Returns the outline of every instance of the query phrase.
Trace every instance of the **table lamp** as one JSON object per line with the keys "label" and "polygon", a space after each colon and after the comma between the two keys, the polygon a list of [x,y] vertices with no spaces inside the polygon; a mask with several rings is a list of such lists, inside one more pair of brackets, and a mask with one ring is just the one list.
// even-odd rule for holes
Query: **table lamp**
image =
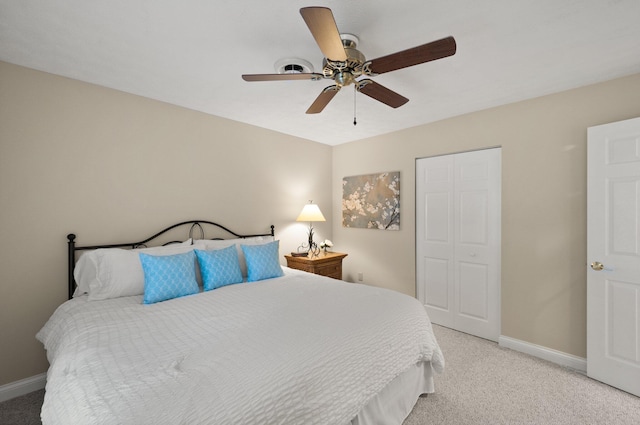
{"label": "table lamp", "polygon": [[309,221],[308,241],[306,246],[304,242],[298,249],[299,252],[306,249],[306,254],[316,255],[321,251],[313,239],[313,231],[312,222],[324,222],[326,220],[316,203],[315,205],[311,199],[304,207],[296,221]]}

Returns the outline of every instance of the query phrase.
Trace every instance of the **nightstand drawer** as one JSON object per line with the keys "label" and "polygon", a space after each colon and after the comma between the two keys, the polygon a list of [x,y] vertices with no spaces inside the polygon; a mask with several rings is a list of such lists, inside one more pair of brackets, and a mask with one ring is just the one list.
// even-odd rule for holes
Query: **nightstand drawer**
{"label": "nightstand drawer", "polygon": [[337,263],[333,263],[319,266],[312,272],[321,275],[331,277],[337,279],[342,279],[342,267],[341,262]]}
{"label": "nightstand drawer", "polygon": [[316,273],[316,268],[315,268],[311,265],[297,263],[293,265],[288,264],[288,267],[293,268],[299,270],[305,271],[311,273]]}

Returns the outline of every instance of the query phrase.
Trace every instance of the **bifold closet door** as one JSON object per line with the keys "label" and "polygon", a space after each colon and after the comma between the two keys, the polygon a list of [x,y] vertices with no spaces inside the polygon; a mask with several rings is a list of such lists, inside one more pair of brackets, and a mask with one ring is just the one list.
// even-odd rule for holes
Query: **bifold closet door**
{"label": "bifold closet door", "polygon": [[416,266],[417,294],[434,323],[492,340],[497,341],[500,333],[500,261],[501,191],[501,148],[483,150],[421,159],[416,161]]}

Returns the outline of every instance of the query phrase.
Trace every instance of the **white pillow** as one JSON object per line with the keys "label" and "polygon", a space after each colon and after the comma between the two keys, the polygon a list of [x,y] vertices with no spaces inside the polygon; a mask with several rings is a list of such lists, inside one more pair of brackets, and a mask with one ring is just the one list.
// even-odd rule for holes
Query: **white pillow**
{"label": "white pillow", "polygon": [[170,255],[183,253],[193,250],[192,240],[182,243],[165,246],[130,250],[111,248],[98,249],[84,253],[77,262],[73,273],[77,284],[74,297],[87,293],[89,301],[144,294],[144,276],[139,256],[140,252],[155,255]]}
{"label": "white pillow", "polygon": [[215,250],[225,248],[232,245],[235,245],[238,253],[238,257],[243,278],[247,279],[248,273],[245,257],[240,245],[260,245],[272,242],[276,239],[272,236],[259,236],[257,237],[217,240],[210,240],[202,239],[194,241],[194,246],[196,249],[207,250]]}

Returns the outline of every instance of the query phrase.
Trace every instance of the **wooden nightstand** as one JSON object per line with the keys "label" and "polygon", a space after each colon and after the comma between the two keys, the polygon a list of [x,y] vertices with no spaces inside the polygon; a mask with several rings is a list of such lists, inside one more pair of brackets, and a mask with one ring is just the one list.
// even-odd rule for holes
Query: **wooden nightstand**
{"label": "wooden nightstand", "polygon": [[296,257],[289,255],[285,255],[287,262],[287,267],[300,270],[341,280],[342,278],[342,261],[348,254],[333,252],[321,252],[318,256],[308,257]]}

